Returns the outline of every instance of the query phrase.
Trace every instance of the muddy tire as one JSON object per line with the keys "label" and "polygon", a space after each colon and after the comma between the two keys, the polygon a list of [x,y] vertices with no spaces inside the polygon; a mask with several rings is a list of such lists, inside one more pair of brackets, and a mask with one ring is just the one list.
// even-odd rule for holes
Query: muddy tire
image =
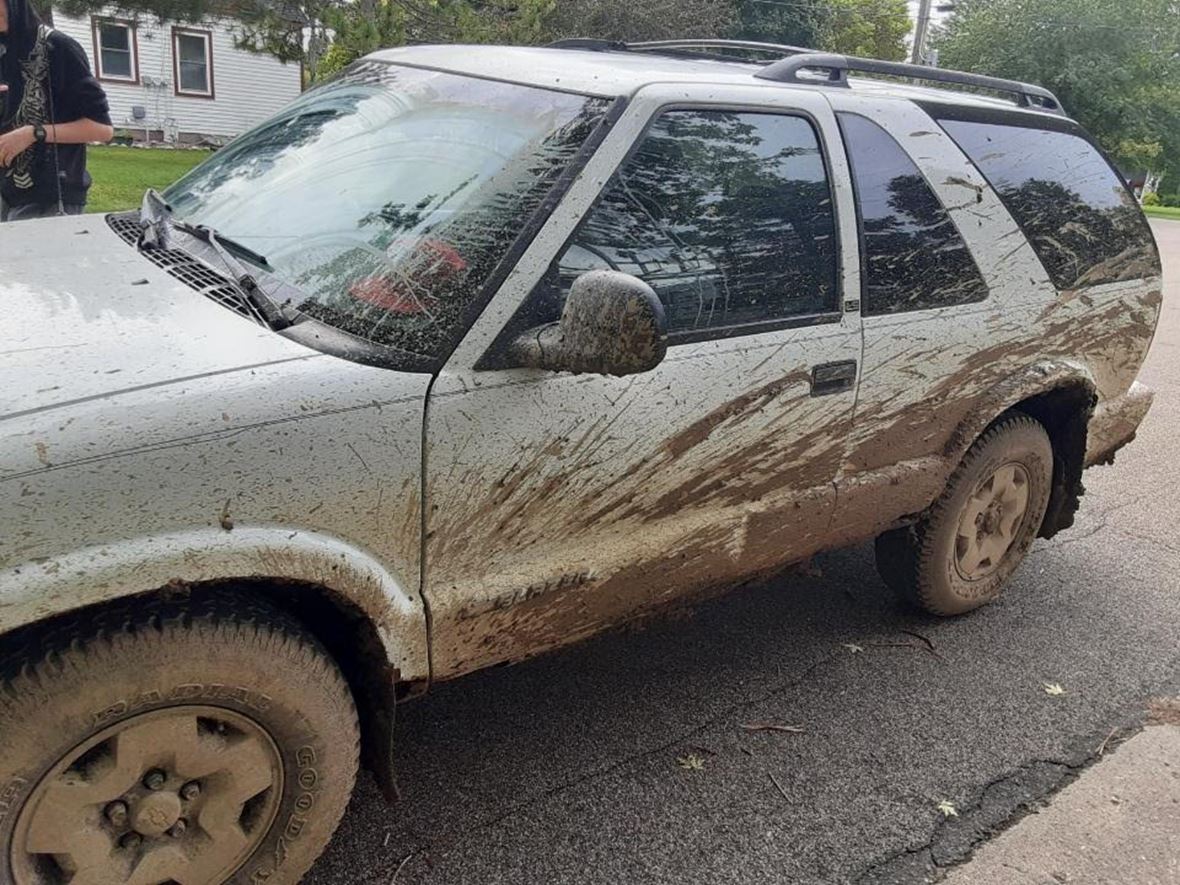
{"label": "muddy tire", "polygon": [[876,540],[876,563],[881,576],[903,603],[934,615],[947,616],[969,612],[995,599],[1027,554],[1043,520],[1052,488],[1053,456],[1050,440],[1042,425],[1024,414],[1012,413],[998,420],[973,444],[949,480],[946,490],[915,525],[882,534]]}
{"label": "muddy tire", "polygon": [[237,594],[222,592],[173,601],[132,600],[55,627],[5,654],[0,692],[0,882],[22,885],[135,881],[286,884],[298,882],[324,848],[342,816],[354,784],[358,755],[358,724],[351,694],[336,665],[315,640],[280,612]]}

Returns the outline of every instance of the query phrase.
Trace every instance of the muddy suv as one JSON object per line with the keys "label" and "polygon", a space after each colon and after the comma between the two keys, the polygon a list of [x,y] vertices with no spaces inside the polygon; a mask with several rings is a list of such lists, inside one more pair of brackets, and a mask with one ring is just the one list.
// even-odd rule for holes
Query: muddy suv
{"label": "muddy suv", "polygon": [[[1132,437],[1152,398],[1136,381],[1161,309],[1160,263],[1147,223],[1113,168],[1049,93],[1025,84],[781,48],[726,44],[633,46],[581,42],[546,49],[421,47],[374,54],[227,147],[136,213],[12,224],[0,232],[0,517],[0,623],[4,681],[0,701],[0,879],[7,882],[296,882],[315,860],[344,812],[361,753],[392,795],[391,726],[395,705],[439,681],[565,645],[662,605],[874,537],[882,577],[906,602],[941,616],[966,612],[996,597],[1033,542],[1071,525],[1085,467],[1108,459]],[[946,83],[956,90],[920,88],[898,77]]]}

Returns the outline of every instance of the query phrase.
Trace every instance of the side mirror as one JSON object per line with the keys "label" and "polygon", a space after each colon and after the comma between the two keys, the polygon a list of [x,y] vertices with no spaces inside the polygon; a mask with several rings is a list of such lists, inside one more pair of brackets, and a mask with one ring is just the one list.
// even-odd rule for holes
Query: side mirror
{"label": "side mirror", "polygon": [[509,362],[515,366],[582,373],[622,376],[650,371],[662,362],[667,352],[667,326],[663,306],[650,286],[633,276],[616,271],[596,270],[579,276],[572,286],[559,321],[523,332],[509,347]]}

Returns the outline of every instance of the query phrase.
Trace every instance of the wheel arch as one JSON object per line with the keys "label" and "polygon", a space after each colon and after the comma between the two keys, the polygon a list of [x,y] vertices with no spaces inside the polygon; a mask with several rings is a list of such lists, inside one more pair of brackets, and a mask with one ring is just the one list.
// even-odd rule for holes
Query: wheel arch
{"label": "wheel arch", "polygon": [[984,393],[966,420],[960,424],[948,445],[946,453],[954,464],[961,459],[973,442],[1006,413],[1018,411],[1038,421],[1049,435],[1054,455],[1054,476],[1048,509],[1038,533],[1041,538],[1050,538],[1060,531],[1071,526],[1084,489],[1082,475],[1085,465],[1089,423],[1098,401],[1097,386],[1092,375],[1084,365],[1070,361],[1046,361],[1034,364],[1010,376]]}
{"label": "wheel arch", "polygon": [[353,694],[362,727],[362,760],[374,773],[388,799],[396,793],[391,757],[394,708],[399,697],[424,688],[429,677],[424,612],[415,592],[411,597],[372,557],[331,538],[281,532],[285,545],[275,546],[275,533],[268,529],[236,528],[218,533],[195,532],[104,546],[100,553],[88,549],[43,563],[28,563],[0,572],[0,602],[7,603],[3,628],[5,666],[38,647],[39,638],[86,615],[130,599],[173,598],[226,590],[259,598],[294,617],[335,658]]}

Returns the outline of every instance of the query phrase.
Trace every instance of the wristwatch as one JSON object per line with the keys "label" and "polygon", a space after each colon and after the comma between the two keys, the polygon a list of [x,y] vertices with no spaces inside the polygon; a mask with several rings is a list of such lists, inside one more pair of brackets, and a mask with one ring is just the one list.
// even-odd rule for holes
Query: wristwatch
{"label": "wristwatch", "polygon": [[35,124],[33,128],[33,132],[36,143],[41,144],[45,143],[47,138],[47,133],[45,127],[41,124]]}

